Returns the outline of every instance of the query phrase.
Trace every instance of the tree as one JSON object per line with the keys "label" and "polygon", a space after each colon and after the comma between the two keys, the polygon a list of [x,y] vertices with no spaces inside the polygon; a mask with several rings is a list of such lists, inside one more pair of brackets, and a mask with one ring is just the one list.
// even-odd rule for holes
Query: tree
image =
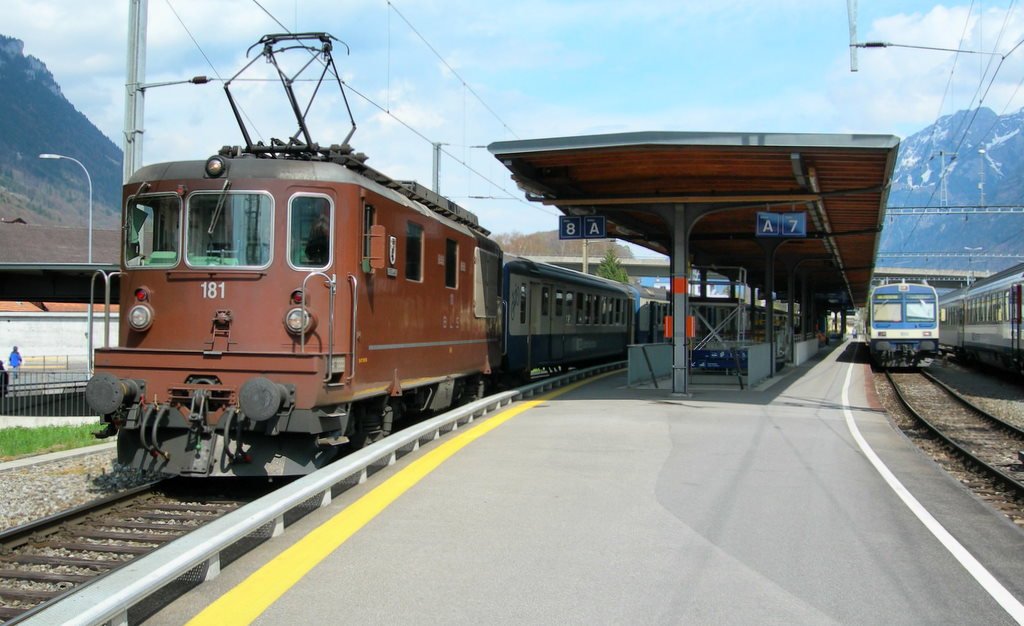
{"label": "tree", "polygon": [[629,278],[628,274],[619,261],[613,250],[609,248],[596,271],[596,275],[612,280],[628,284]]}

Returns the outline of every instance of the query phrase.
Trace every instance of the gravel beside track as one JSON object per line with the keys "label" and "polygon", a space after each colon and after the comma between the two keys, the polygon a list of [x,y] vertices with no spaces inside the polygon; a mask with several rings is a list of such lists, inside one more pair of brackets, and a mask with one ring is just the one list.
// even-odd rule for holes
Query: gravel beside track
{"label": "gravel beside track", "polygon": [[120,466],[116,462],[116,449],[110,448],[101,451],[91,452],[0,471],[0,496],[4,505],[0,508],[0,531],[39,519],[154,480],[154,476]]}
{"label": "gravel beside track", "polygon": [[[875,373],[875,387],[879,400],[890,415],[894,425],[903,431],[906,436],[962,484],[990,505],[1000,511],[1019,526],[1024,526],[1024,502],[1016,498],[1001,486],[967,468],[921,425],[908,415],[893,394],[883,374]],[[936,360],[926,371],[951,387],[979,407],[1019,427],[1024,427],[1024,378],[966,367],[952,361]]]}

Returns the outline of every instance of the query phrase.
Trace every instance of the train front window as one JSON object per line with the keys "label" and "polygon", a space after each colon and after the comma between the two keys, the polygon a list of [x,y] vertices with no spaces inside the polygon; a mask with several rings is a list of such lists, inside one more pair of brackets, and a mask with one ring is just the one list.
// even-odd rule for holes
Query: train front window
{"label": "train front window", "polygon": [[156,266],[167,267],[175,265],[178,260],[180,233],[180,198],[173,194],[134,197],[129,200],[125,227],[124,260],[126,267],[131,268]]}
{"label": "train front window", "polygon": [[876,296],[872,303],[872,319],[877,322],[902,322],[902,301],[898,295],[881,294]]}
{"label": "train front window", "polygon": [[292,266],[318,268],[327,266],[330,260],[332,247],[333,219],[330,200],[322,196],[300,195],[292,198],[289,208],[289,222],[288,257]]}
{"label": "train front window", "polygon": [[186,251],[188,264],[193,267],[218,267],[223,266],[260,267],[269,264],[273,223],[271,201],[269,195],[258,193],[229,192],[225,193],[198,193],[191,196],[188,201]]}
{"label": "train front window", "polygon": [[906,302],[906,318],[908,322],[934,322],[936,318],[936,301],[923,297],[920,299],[916,299],[909,295]]}

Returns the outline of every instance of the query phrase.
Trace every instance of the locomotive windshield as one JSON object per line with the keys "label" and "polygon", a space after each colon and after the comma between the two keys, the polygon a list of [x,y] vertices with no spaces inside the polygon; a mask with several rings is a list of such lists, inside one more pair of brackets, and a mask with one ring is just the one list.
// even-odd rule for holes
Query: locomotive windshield
{"label": "locomotive windshield", "polygon": [[872,319],[881,322],[902,322],[902,302],[899,295],[891,294],[877,294],[872,304]]}
{"label": "locomotive windshield", "polygon": [[130,198],[125,227],[124,260],[126,267],[171,266],[177,264],[180,235],[180,200],[178,196],[170,194],[157,196],[141,196]]}
{"label": "locomotive windshield", "polygon": [[261,267],[269,264],[272,232],[271,198],[267,195],[259,193],[229,192],[225,193],[195,193],[188,199],[186,258],[191,267],[231,266]]}
{"label": "locomotive windshield", "polygon": [[936,318],[936,304],[935,299],[925,294],[907,294],[906,309],[907,322],[933,322]]}

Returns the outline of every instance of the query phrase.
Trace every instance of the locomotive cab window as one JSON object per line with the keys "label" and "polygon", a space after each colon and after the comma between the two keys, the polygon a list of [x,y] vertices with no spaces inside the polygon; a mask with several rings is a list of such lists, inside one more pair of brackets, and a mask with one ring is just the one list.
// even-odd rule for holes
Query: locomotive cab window
{"label": "locomotive cab window", "polygon": [[413,222],[407,222],[407,228],[405,246],[405,276],[407,280],[419,282],[422,281],[423,230],[423,227]]}
{"label": "locomotive cab window", "polygon": [[224,266],[261,267],[269,264],[272,236],[272,203],[269,195],[261,193],[223,192],[219,193],[195,193],[188,200],[186,251],[186,261],[190,267],[217,267]]}
{"label": "locomotive cab window", "polygon": [[172,193],[167,195],[134,197],[129,200],[128,218],[125,225],[124,258],[125,265],[129,268],[157,266],[170,267],[178,262],[180,231],[180,198]]}
{"label": "locomotive cab window", "polygon": [[320,268],[329,265],[333,248],[333,214],[331,202],[328,198],[321,196],[300,195],[292,198],[290,202],[288,218],[289,235],[288,240],[288,258],[292,266],[304,268]]}

